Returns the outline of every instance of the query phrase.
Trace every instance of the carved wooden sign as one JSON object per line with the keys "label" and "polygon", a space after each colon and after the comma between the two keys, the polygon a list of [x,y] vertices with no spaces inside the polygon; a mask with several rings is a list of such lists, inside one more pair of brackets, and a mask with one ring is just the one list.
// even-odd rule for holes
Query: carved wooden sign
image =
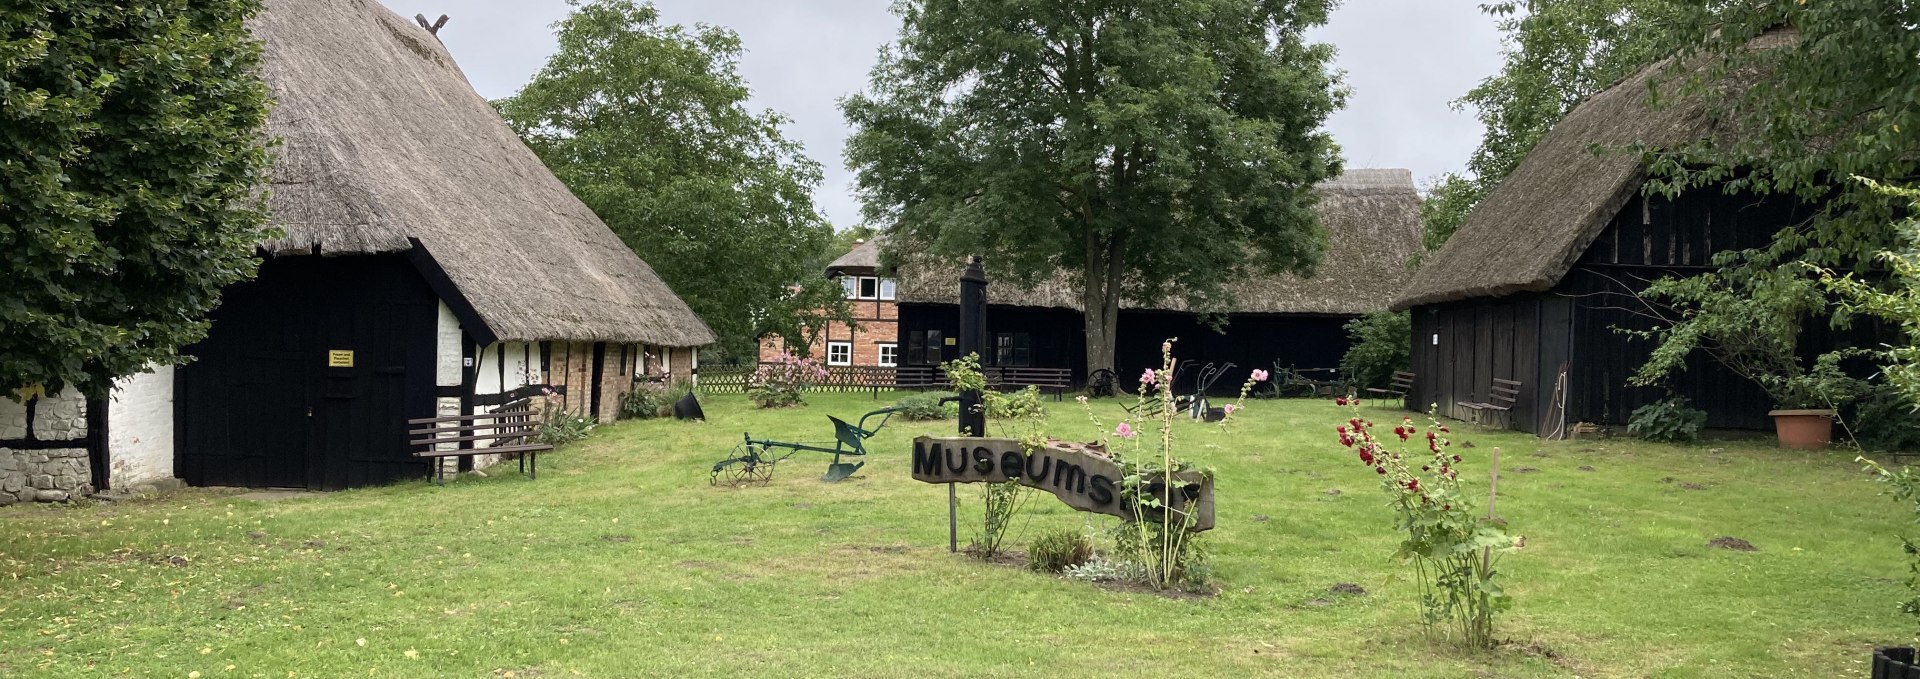
{"label": "carved wooden sign", "polygon": [[[912,477],[927,483],[1015,482],[1053,494],[1066,504],[1078,510],[1106,514],[1129,520],[1136,519],[1134,510],[1121,498],[1120,485],[1123,478],[1121,467],[1100,450],[1081,443],[1053,441],[1043,448],[1029,454],[1016,439],[922,436],[915,439],[912,458]],[[1148,494],[1160,497],[1162,506],[1184,506],[1187,499],[1193,499],[1197,532],[1214,527],[1214,501],[1212,480],[1196,472],[1175,473],[1170,492],[1159,478],[1144,479]],[[1160,510],[1150,509],[1141,513],[1150,520],[1161,518]],[[1180,500],[1170,502],[1166,499],[1170,493]]]}

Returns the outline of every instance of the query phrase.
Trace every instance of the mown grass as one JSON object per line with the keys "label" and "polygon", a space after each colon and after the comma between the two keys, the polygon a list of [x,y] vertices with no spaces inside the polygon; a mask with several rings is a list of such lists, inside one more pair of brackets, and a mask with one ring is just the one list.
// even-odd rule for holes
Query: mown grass
{"label": "mown grass", "polygon": [[[510,471],[439,487],[416,482],[277,502],[242,501],[220,491],[196,490],[138,503],[0,509],[0,676],[316,677],[667,676],[975,677],[1121,675],[1348,677],[1616,676],[1757,677],[1862,675],[1872,645],[1911,640],[1914,626],[1900,616],[1903,516],[1843,453],[1793,454],[1756,443],[1677,447],[1622,441],[1550,442],[1461,426],[1455,438],[1476,473],[1494,445],[1504,449],[1499,507],[1528,546],[1507,558],[1504,579],[1518,603],[1499,628],[1511,643],[1492,653],[1459,652],[1420,635],[1412,586],[1389,557],[1396,539],[1374,477],[1331,440],[1343,412],[1322,401],[1256,401],[1229,431],[1194,425],[1183,438],[1187,454],[1218,469],[1219,528],[1206,535],[1221,593],[1198,599],[1115,591],[948,554],[944,488],[909,479],[908,438],[952,431],[952,423],[894,423],[871,443],[870,463],[848,482],[820,484],[824,456],[796,456],[766,488],[709,488],[708,469],[748,430],[775,438],[827,439],[826,414],[856,415],[877,404],[864,395],[811,395],[807,408],[765,413],[733,397],[708,397],[706,424],[648,421],[601,428],[592,439],[546,457],[537,482]],[[1041,495],[1031,502],[1014,547],[1042,530],[1097,523]],[[1052,431],[1066,438],[1095,435],[1072,401],[1054,406]],[[962,543],[977,521],[977,489],[962,488]],[[1738,552],[1706,546],[1716,535],[1749,539],[1760,551]],[[1363,585],[1365,596],[1329,595],[1337,582]],[[1111,422],[1119,405],[1095,402]]]}

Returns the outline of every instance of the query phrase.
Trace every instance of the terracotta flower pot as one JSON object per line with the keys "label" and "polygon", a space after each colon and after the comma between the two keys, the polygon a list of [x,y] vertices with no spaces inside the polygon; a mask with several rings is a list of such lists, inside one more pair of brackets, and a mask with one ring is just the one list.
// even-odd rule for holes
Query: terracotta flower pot
{"label": "terracotta flower pot", "polygon": [[1787,409],[1770,411],[1769,415],[1773,418],[1780,447],[1807,450],[1826,449],[1830,441],[1834,411],[1822,409]]}

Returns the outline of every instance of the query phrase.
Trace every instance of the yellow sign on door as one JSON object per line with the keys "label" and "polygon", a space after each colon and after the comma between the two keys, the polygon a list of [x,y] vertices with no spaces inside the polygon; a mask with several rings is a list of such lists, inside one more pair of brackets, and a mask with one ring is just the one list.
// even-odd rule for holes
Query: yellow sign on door
{"label": "yellow sign on door", "polygon": [[354,366],[354,351],[350,350],[329,350],[327,365],[329,367],[350,368]]}

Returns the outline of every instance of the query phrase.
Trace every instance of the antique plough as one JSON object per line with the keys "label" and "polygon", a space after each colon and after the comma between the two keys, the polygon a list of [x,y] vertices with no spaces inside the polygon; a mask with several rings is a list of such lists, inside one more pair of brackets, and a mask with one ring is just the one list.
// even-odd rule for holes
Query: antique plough
{"label": "antique plough", "polygon": [[[869,412],[861,417],[858,425],[848,423],[836,417],[828,416],[835,428],[835,441],[829,442],[792,442],[753,438],[750,433],[743,434],[743,442],[735,446],[733,456],[712,465],[711,483],[717,485],[723,477],[733,486],[769,483],[778,463],[801,451],[827,453],[835,456],[821,480],[831,482],[847,478],[864,465],[864,461],[842,462],[843,457],[862,457],[867,454],[863,442],[879,431],[900,407],[890,407]],[[877,415],[882,419],[869,428],[866,422]]]}

